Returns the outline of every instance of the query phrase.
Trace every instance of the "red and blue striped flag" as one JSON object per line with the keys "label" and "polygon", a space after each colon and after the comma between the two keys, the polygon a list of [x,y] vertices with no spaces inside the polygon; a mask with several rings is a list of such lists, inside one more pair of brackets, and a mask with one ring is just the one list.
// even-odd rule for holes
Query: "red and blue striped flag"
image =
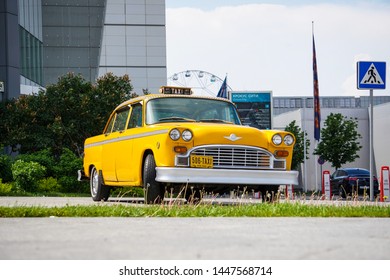
{"label": "red and blue striped flag", "polygon": [[217,95],[217,97],[221,97],[226,99],[228,98],[227,93],[227,78],[226,76],[221,86]]}
{"label": "red and blue striped flag", "polygon": [[315,48],[314,33],[313,36],[313,85],[314,105],[314,136],[315,140],[319,141],[320,139],[320,121],[321,123],[320,106],[319,92],[318,81],[318,74],[317,69],[316,52]]}

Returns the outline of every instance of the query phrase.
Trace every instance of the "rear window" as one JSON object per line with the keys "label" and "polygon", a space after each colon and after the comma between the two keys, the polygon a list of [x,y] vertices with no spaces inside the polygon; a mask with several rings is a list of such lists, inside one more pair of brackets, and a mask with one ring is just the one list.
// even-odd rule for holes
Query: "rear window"
{"label": "rear window", "polygon": [[352,169],[347,171],[349,175],[365,175],[369,176],[369,172],[368,170],[360,169]]}

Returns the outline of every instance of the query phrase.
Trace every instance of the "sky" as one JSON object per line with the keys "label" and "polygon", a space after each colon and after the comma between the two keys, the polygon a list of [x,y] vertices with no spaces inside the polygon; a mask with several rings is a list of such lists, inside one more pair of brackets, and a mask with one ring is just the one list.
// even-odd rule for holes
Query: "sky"
{"label": "sky", "polygon": [[357,61],[386,61],[386,90],[374,90],[374,95],[390,95],[390,0],[347,0],[333,1],[281,0],[277,1],[265,0],[166,0],[166,9],[167,67],[168,77],[189,70],[201,70],[214,74],[222,79],[226,77],[231,89],[237,91],[258,91],[271,90],[274,96],[313,96],[312,43],[314,34],[315,42],[320,96],[369,96],[369,90],[357,90],[356,65]]}

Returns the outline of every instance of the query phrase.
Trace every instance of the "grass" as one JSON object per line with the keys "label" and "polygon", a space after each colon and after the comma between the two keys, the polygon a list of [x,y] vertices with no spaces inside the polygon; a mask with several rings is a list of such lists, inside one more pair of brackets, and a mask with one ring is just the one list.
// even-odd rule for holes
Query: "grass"
{"label": "grass", "polygon": [[[344,201],[338,200],[334,200],[330,203],[324,203],[323,196],[321,193],[301,194],[294,194],[295,198],[291,200],[284,198],[282,193],[278,192],[272,203],[246,203],[240,198],[236,199],[235,204],[218,203],[212,199],[208,202],[200,203],[196,204],[192,203],[185,204],[179,199],[171,194],[165,195],[171,198],[171,201],[155,205],[133,204],[125,204],[116,202],[106,203],[97,203],[93,205],[79,205],[75,206],[71,205],[60,207],[30,206],[14,206],[8,207],[0,206],[0,218],[25,217],[373,217],[390,218],[390,205],[377,202],[372,203],[368,202],[368,197],[364,195],[363,200],[359,200],[359,196],[350,196]],[[130,197],[139,196],[139,194],[128,191],[124,192],[120,191],[112,193],[112,198],[117,198],[119,202],[121,199],[130,195]],[[83,196],[82,194],[68,195],[65,196]]]}
{"label": "grass", "polygon": [[296,202],[272,203],[230,205],[197,204],[199,205],[187,204],[182,204],[140,205],[130,206],[121,204],[109,205],[102,204],[87,206],[75,206],[53,207],[30,206],[0,207],[0,217],[4,218],[21,217],[373,217],[390,218],[390,207],[379,205],[344,205],[331,205],[305,204],[298,201]]}

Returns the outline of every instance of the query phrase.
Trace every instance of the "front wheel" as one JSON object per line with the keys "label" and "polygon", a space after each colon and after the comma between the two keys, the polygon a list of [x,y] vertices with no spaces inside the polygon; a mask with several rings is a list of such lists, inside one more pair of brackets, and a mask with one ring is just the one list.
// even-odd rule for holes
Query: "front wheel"
{"label": "front wheel", "polygon": [[343,185],[340,185],[339,188],[339,197],[343,199],[345,199],[347,197],[346,192],[346,191]]}
{"label": "front wheel", "polygon": [[103,184],[103,179],[100,171],[99,173],[95,167],[93,167],[90,174],[90,190],[92,198],[95,201],[107,201],[109,197],[110,193],[110,188],[107,186]]}
{"label": "front wheel", "polygon": [[156,178],[156,165],[155,160],[153,154],[148,154],[145,159],[143,169],[143,182],[145,202],[147,204],[158,204],[162,202],[164,197],[164,190],[161,184],[155,180]]}

